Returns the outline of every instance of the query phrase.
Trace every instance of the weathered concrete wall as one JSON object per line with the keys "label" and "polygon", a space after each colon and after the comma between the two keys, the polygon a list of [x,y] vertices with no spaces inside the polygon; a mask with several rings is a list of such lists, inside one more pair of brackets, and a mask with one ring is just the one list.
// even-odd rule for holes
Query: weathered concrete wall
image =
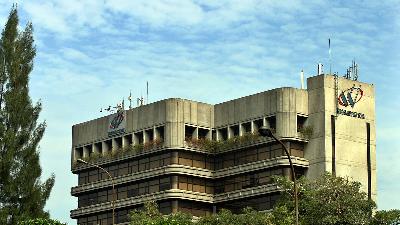
{"label": "weathered concrete wall", "polygon": [[[305,150],[305,156],[310,162],[310,167],[308,170],[307,175],[312,178],[316,177],[325,171],[332,172],[332,164],[333,160],[332,149],[332,126],[331,117],[338,115],[335,119],[335,154],[336,176],[348,176],[362,183],[363,191],[367,192],[368,182],[367,157],[367,123],[370,123],[370,142],[371,164],[371,186],[372,198],[376,200],[376,146],[375,123],[375,109],[374,86],[369,84],[342,78],[338,78],[338,94],[353,87],[362,88],[363,94],[360,100],[351,107],[350,105],[346,107],[339,104],[336,96],[334,76],[319,76],[308,78],[309,105],[309,124],[313,125],[314,131],[313,137],[308,144]],[[364,114],[366,119],[352,117],[352,116],[337,114],[337,107],[340,109]],[[353,98],[358,95],[354,91]]]}
{"label": "weathered concrete wall", "polygon": [[215,105],[215,127],[222,127],[249,121],[255,119],[271,116],[276,116],[276,131],[279,136],[284,137],[295,137],[297,133],[297,114],[308,115],[308,94],[306,90],[291,88],[279,88],[276,89],[248,96],[222,103]]}

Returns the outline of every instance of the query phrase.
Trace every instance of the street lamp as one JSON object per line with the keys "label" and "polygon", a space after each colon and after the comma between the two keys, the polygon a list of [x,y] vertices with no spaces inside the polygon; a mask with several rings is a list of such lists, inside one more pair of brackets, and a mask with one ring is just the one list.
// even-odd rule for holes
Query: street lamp
{"label": "street lamp", "polygon": [[85,161],[81,159],[77,159],[77,161],[82,163],[96,167],[104,171],[109,177],[111,181],[112,185],[112,194],[113,198],[111,202],[112,208],[112,224],[114,225],[115,223],[115,193],[114,182],[113,178],[109,172],[103,168],[95,164]]}
{"label": "street lamp", "polygon": [[267,137],[271,137],[281,144],[284,149],[289,161],[291,169],[291,173],[293,181],[294,189],[294,195],[295,207],[296,221],[296,225],[298,225],[299,212],[298,209],[298,202],[297,189],[296,178],[293,164],[288,150],[285,144],[275,136],[271,130],[271,129],[268,128],[264,126],[262,126],[258,131],[261,136]]}

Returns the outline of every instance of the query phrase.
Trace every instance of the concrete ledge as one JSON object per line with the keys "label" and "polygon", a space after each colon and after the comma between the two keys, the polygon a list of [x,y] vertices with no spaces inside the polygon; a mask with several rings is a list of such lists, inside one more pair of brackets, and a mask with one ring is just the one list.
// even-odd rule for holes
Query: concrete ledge
{"label": "concrete ledge", "polygon": [[[178,199],[191,200],[199,202],[212,203],[216,203],[238,199],[261,195],[275,192],[280,191],[275,184],[271,184],[261,186],[238,190],[226,193],[216,195],[189,191],[177,189],[172,189],[160,192],[149,194],[118,200],[115,203],[115,209],[141,204],[150,201],[155,201],[169,199]],[[97,213],[112,210],[111,202],[102,203],[76,209],[70,211],[70,216],[72,219],[76,219],[81,216],[85,216],[89,214]]]}
{"label": "concrete ledge", "polygon": [[265,185],[254,187],[238,190],[230,192],[218,194],[214,195],[214,203],[216,203],[233,200],[243,198],[256,196],[258,195],[271,193],[279,191],[278,187],[274,184],[268,184],[266,185]]}
{"label": "concrete ledge", "polygon": [[[201,193],[182,190],[176,189],[171,189],[165,191],[159,192],[128,198],[115,201],[115,208],[117,209],[139,204],[143,204],[144,202],[161,200],[170,198],[177,199],[182,199],[193,200],[202,202],[213,203],[213,195],[211,194]],[[73,219],[89,214],[112,210],[111,202],[102,203],[76,209],[70,211],[70,217]]]}

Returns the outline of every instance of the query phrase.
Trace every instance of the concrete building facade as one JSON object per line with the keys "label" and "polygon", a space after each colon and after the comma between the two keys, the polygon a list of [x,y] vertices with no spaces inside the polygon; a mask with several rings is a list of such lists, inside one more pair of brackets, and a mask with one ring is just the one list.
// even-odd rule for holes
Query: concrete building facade
{"label": "concrete building facade", "polygon": [[71,195],[78,197],[78,208],[71,211],[71,218],[77,219],[77,223],[82,225],[101,224],[112,224],[112,185],[106,174],[93,166],[77,163],[77,159],[83,159],[101,166],[110,172],[114,178],[116,198],[116,223],[123,224],[128,222],[128,214],[130,210],[141,208],[146,201],[157,201],[161,212],[166,214],[181,211],[188,212],[196,216],[202,216],[214,213],[223,208],[238,212],[247,205],[259,210],[271,209],[279,197],[279,189],[271,182],[271,176],[276,175],[290,176],[289,162],[281,146],[272,139],[257,135],[258,127],[265,126],[270,127],[289,149],[298,176],[304,175],[310,178],[315,178],[327,171],[340,176],[348,176],[361,183],[363,189],[371,199],[376,200],[376,155],[374,89],[373,85],[327,75],[318,75],[307,80],[307,89],[279,88],[214,105],[181,99],[166,99],[72,126],[71,168],[73,173],[78,175],[78,185],[71,188]]}

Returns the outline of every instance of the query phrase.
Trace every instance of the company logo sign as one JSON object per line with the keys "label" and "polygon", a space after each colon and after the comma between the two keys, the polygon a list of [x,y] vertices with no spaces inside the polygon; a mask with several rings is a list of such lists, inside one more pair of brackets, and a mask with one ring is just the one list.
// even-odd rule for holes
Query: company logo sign
{"label": "company logo sign", "polygon": [[353,87],[348,89],[344,91],[339,95],[338,100],[339,105],[344,106],[344,107],[351,106],[353,109],[355,105],[355,104],[359,102],[362,99],[363,95],[363,89],[362,91],[361,87],[357,87],[353,86]]}
{"label": "company logo sign", "polygon": [[109,123],[108,132],[108,136],[113,136],[121,134],[125,132],[126,118],[125,111],[123,110],[119,110],[118,112],[114,114],[109,116]]}
{"label": "company logo sign", "polygon": [[[361,87],[362,86],[358,87],[353,86],[353,87],[348,89],[344,91],[339,95],[337,100],[339,105],[342,106],[346,107],[350,106],[352,109],[361,100],[364,94],[363,89],[362,91]],[[365,114],[344,109],[337,108],[337,114],[344,115],[357,118],[364,119],[365,119]]]}

